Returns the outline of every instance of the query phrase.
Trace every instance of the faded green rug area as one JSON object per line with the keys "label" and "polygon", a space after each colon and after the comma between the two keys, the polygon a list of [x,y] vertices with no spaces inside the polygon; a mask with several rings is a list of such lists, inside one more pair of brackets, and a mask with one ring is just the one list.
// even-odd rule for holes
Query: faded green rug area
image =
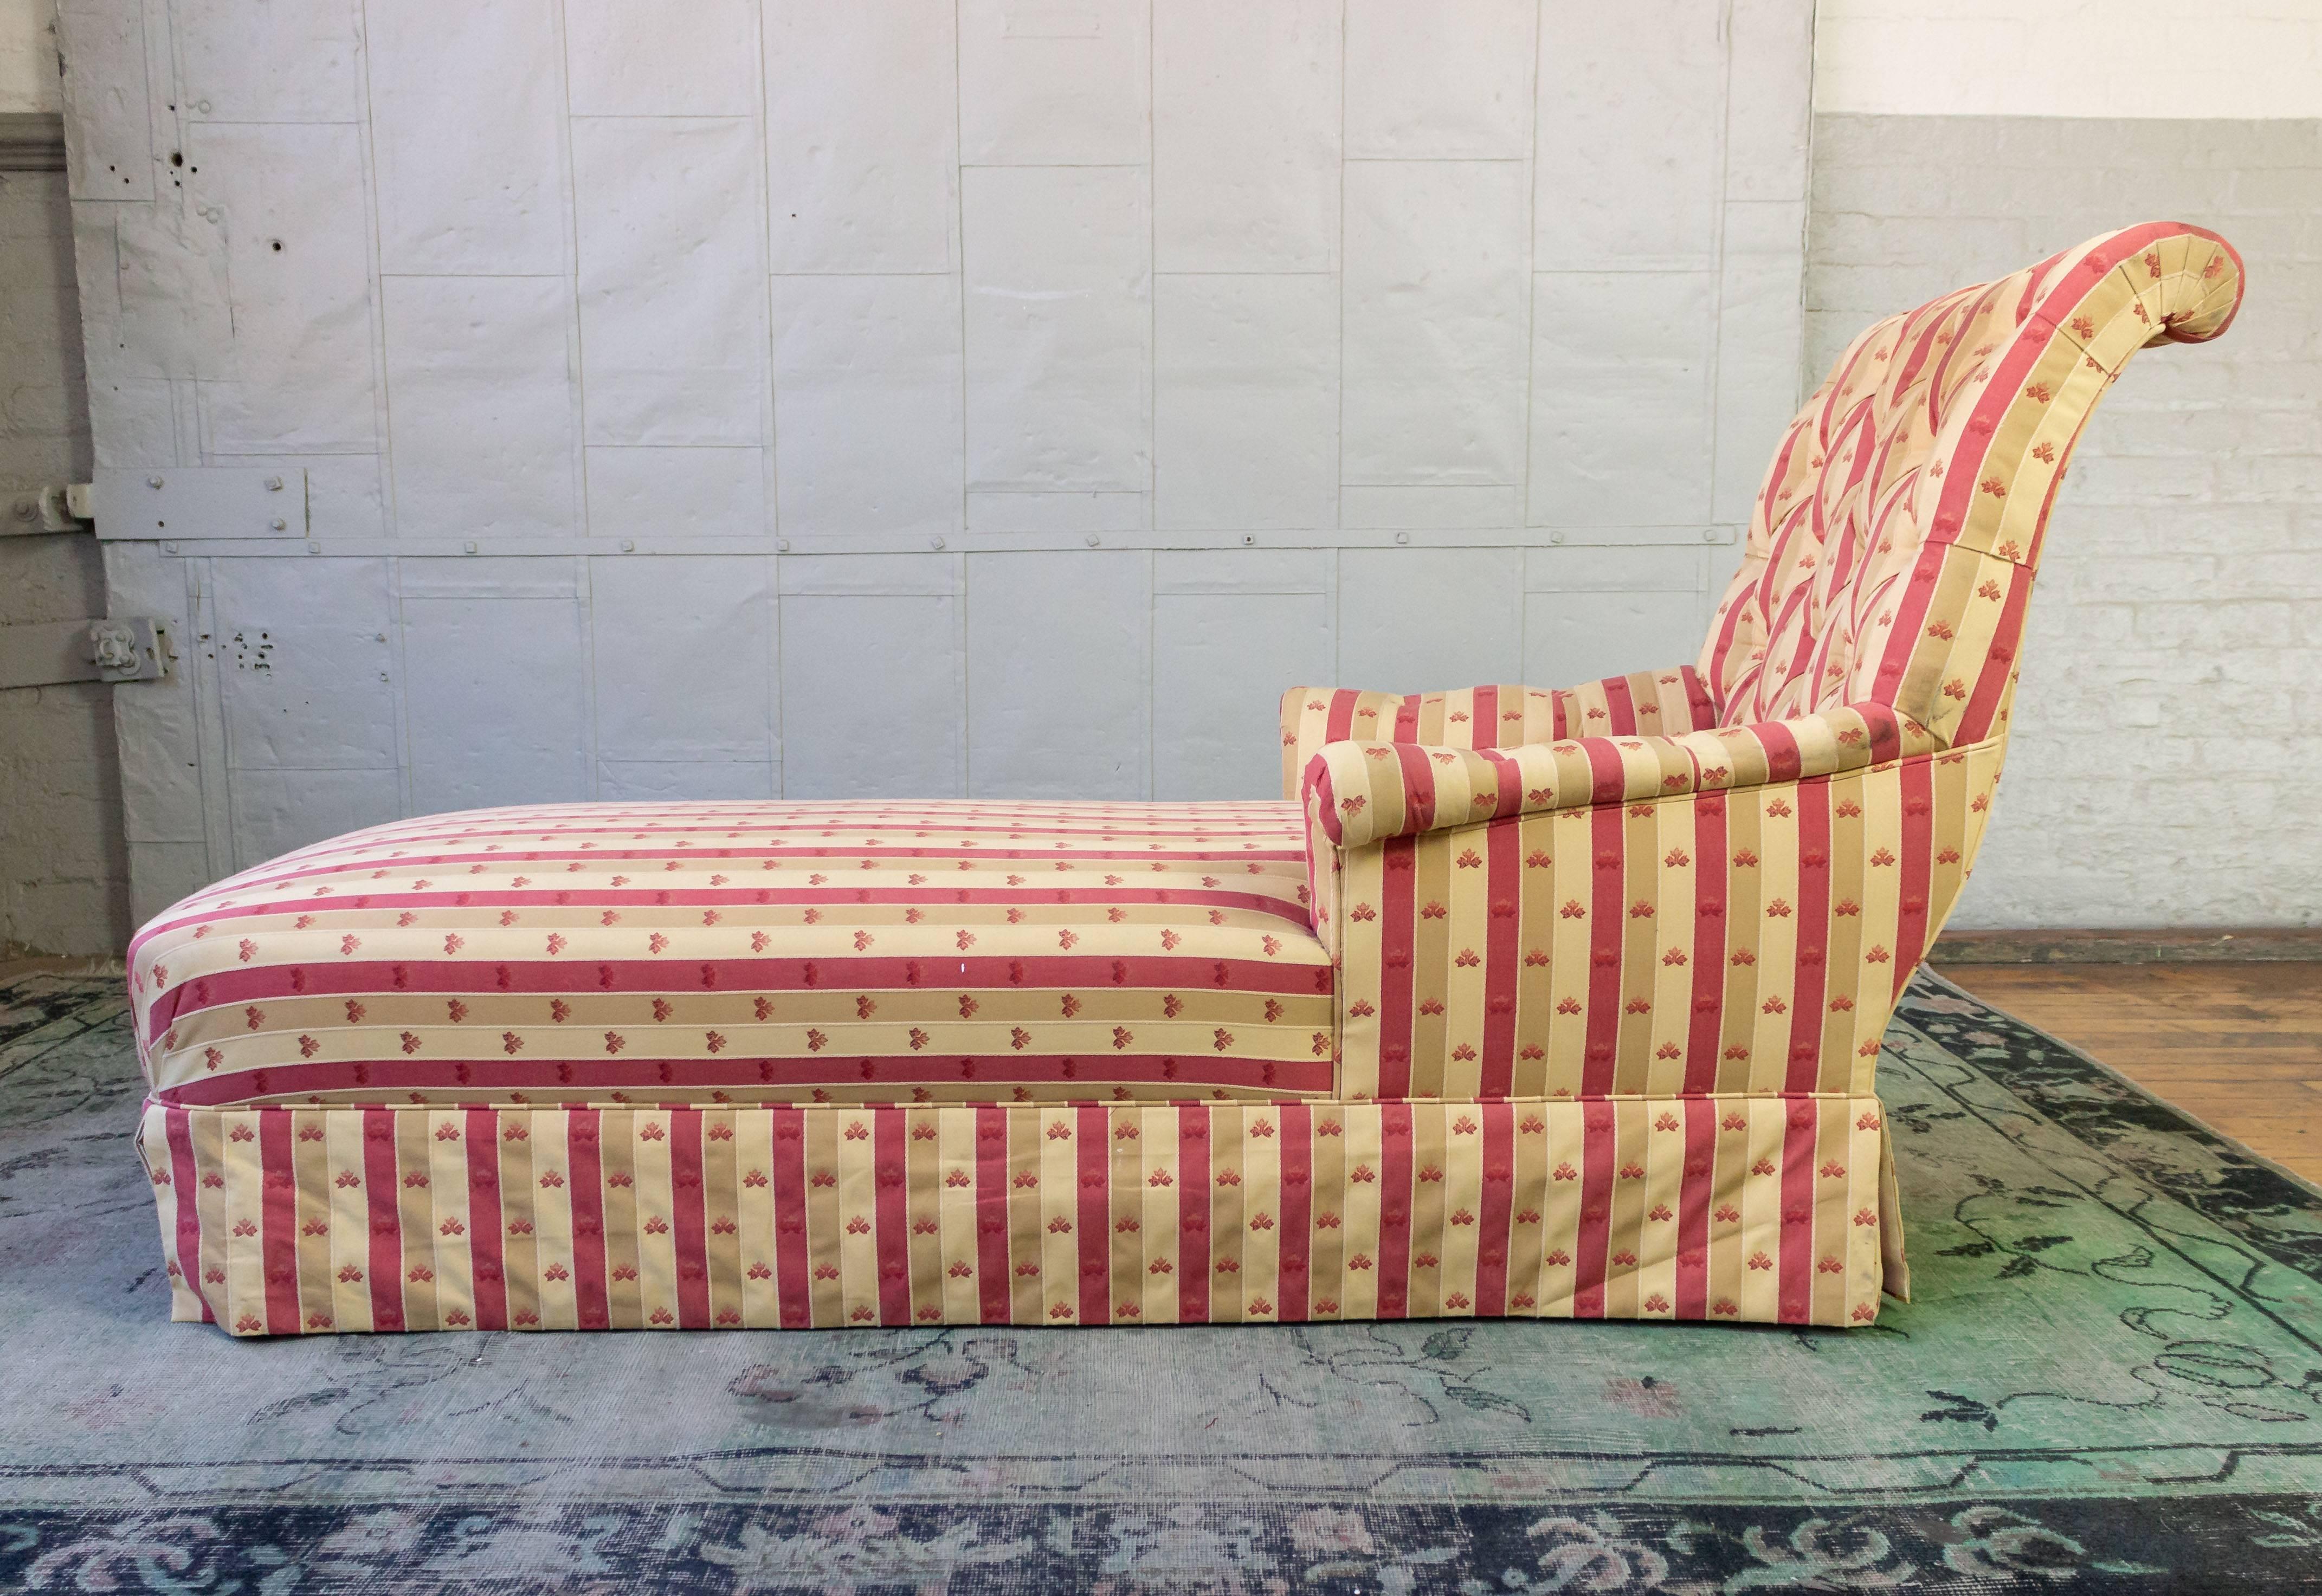
{"label": "faded green rug area", "polygon": [[1295,1327],[346,1336],[254,1343],[169,1322],[151,1199],[129,1141],[139,1083],[115,982],[32,976],[0,991],[0,1588],[141,1591],[596,1591],[1458,1593],[1547,1591],[2282,1590],[2322,1583],[2322,1197],[2071,1050],[1923,974],[1889,1033],[1881,1085],[1895,1126],[1917,1297],[1863,1332],[1453,1320]]}

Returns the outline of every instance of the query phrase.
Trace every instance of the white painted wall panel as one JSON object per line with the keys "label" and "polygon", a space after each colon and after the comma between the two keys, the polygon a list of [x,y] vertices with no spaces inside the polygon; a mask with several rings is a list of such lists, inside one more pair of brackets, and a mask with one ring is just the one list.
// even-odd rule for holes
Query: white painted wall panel
{"label": "white painted wall panel", "polygon": [[232,380],[203,385],[205,448],[215,453],[373,453],[378,446],[369,226],[364,195],[361,129],[344,123],[321,125],[276,124],[204,125],[187,130],[187,198],[196,208],[214,207],[232,221],[221,228],[232,315]]}
{"label": "white painted wall panel", "polygon": [[385,771],[390,792],[398,787],[398,712],[391,678],[396,659],[390,638],[393,613],[387,561],[379,559],[313,561],[233,559],[210,561],[217,632],[210,645],[218,661],[228,759],[237,771],[265,769]]}
{"label": "white painted wall panel", "polygon": [[[1723,187],[1727,59],[1721,21],[1726,0],[1632,0],[1629,5],[1550,6],[1540,42],[1535,233],[1538,261],[1542,269],[1687,269],[1709,267],[1715,259],[1718,210]],[[1771,108],[1788,121],[1787,106]]]}
{"label": "white painted wall panel", "polygon": [[295,769],[236,770],[233,798],[233,841],[235,869],[247,869],[291,851],[356,829],[398,819],[402,812],[400,781],[396,770]]}
{"label": "white painted wall panel", "polygon": [[[133,850],[142,844],[190,844],[204,848],[200,752],[196,735],[191,671],[181,668],[170,679],[115,696],[113,711],[118,739],[139,755],[121,761],[124,832]],[[152,616],[169,621],[184,643],[179,657],[190,668],[196,629],[190,626],[187,561],[163,555],[158,544],[108,541],[102,544],[108,604],[113,614]],[[142,889],[133,853],[133,887]]]}
{"label": "white painted wall panel", "polygon": [[59,0],[56,10],[58,50],[69,67],[63,86],[69,195],[76,200],[122,201],[153,198],[153,157],[146,38],[142,6],[109,0]]}
{"label": "white painted wall panel", "polygon": [[1802,257],[1798,245],[1807,224],[1804,201],[1745,201],[1728,205],[1716,321],[1716,381],[1714,394],[1714,455],[1711,514],[1720,524],[1746,524],[1775,448],[1803,398],[1795,356],[1805,340]]}
{"label": "white painted wall panel", "polygon": [[1153,796],[1162,799],[1273,798],[1279,796],[1278,698],[1294,685],[1327,685],[1334,679],[1336,555],[1324,550],[1157,552],[1154,565]]}
{"label": "white painted wall panel", "polygon": [[[931,798],[964,797],[966,724],[963,605],[954,591],[786,593],[782,598],[783,793],[800,798]],[[865,561],[891,562],[904,556],[865,556]]]}
{"label": "white painted wall panel", "polygon": [[1163,275],[1155,279],[1155,525],[1166,528],[1271,529],[1330,525],[1337,520],[1339,296],[1337,281],[1328,275]]}
{"label": "white painted wall panel", "polygon": [[1538,277],[1531,409],[1531,523],[1599,527],[1705,524],[1710,512],[1711,360],[1717,327],[1715,278],[1705,272],[1556,272]]}
{"label": "white painted wall panel", "polygon": [[1531,154],[1534,120],[1533,61],[1540,8],[1533,0],[1346,0],[1346,152],[1350,159],[1522,160]]}
{"label": "white painted wall panel", "polygon": [[1333,0],[1281,0],[1257,6],[1237,0],[1175,0],[1159,7],[1153,18],[1153,152],[1155,266],[1161,272],[1330,271],[1337,267],[1339,228],[1342,7]]}
{"label": "white painted wall panel", "polygon": [[1147,685],[1151,668],[1151,556],[1141,552],[1102,552],[1081,554],[982,553],[967,557],[968,794],[972,797],[1137,798],[1150,791]]}
{"label": "white painted wall panel", "polygon": [[1117,165],[1143,163],[1149,156],[1150,43],[1152,32],[1149,0],[959,0],[960,159],[968,165]]}
{"label": "white painted wall panel", "polygon": [[1148,183],[1145,171],[1122,168],[980,168],[964,171],[967,485],[1022,489],[1145,489],[1149,469],[1147,397],[1151,295]]}
{"label": "white painted wall panel", "polygon": [[775,796],[778,771],[767,762],[600,761],[598,769],[597,798],[611,802],[647,802],[764,800]]}
{"label": "white painted wall panel", "polygon": [[1657,670],[1692,663],[1700,652],[1713,600],[1709,552],[1702,547],[1534,549],[1529,553],[1525,570],[1525,681],[1539,685],[1568,686],[1637,670]]}
{"label": "white painted wall panel", "polygon": [[958,91],[955,14],[951,0],[858,0],[844,5],[769,0],[764,15],[764,75],[772,267],[777,271],[916,272],[950,270],[956,263]]}
{"label": "white painted wall panel", "polygon": [[[238,7],[215,0],[65,0],[87,44],[72,96],[84,321],[99,461],[176,467],[238,461],[308,473],[311,537],[165,567],[202,588],[203,627],[261,625],[300,593],[315,635],[261,672],[204,654],[147,723],[121,722],[142,871],[171,882],[305,837],[305,823],[528,797],[1259,795],[1274,790],[1275,695],[1293,678],[1400,687],[1467,685],[1592,657],[1700,597],[1631,584],[1527,588],[1524,544],[1657,539],[1687,570],[1719,559],[1795,385],[1807,0],[1659,0],[1615,14],[1530,5],[1191,0],[711,0],[677,10],[636,0]],[[1592,327],[1574,334],[1551,274],[1586,267]]]}
{"label": "white painted wall panel", "polygon": [[[592,796],[589,725],[590,673],[582,608],[577,598],[511,598],[504,597],[415,597],[407,592],[401,602],[406,661],[412,811],[425,813],[504,804],[581,800]],[[439,561],[406,561],[409,568]]]}
{"label": "white painted wall panel", "polygon": [[397,0],[367,7],[366,30],[381,269],[392,273],[539,273],[562,271],[568,263],[562,54],[555,0],[498,0],[480,6],[459,0]]}
{"label": "white painted wall panel", "polygon": [[763,535],[772,524],[767,503],[765,451],[754,447],[639,447],[593,445],[586,449],[586,511],[589,526],[608,532],[682,537]]}
{"label": "white painted wall panel", "polygon": [[748,118],[586,117],[571,123],[578,242],[578,280],[587,441],[592,444],[755,444],[763,438],[766,373],[765,291],[757,197],[762,191],[755,124]]}
{"label": "white painted wall panel", "polygon": [[397,525],[403,535],[545,534],[572,531],[575,515],[576,392],[572,378],[572,283],[562,277],[389,278],[384,284],[386,355]]}
{"label": "white painted wall panel", "polygon": [[576,116],[755,116],[759,109],[759,8],[754,0],[687,0],[681,27],[668,7],[655,0],[563,0],[570,111]]}
{"label": "white painted wall panel", "polygon": [[1806,196],[1813,89],[1815,18],[1812,9],[1785,0],[1728,0],[1730,50],[1725,148],[1725,197],[1730,201],[1803,201]]}
{"label": "white painted wall panel", "polygon": [[361,44],[364,32],[360,0],[271,0],[253,5],[246,0],[179,0],[171,9],[182,75],[182,111],[188,123],[356,123],[364,115]]}
{"label": "white painted wall panel", "polygon": [[107,373],[189,379],[233,378],[241,369],[241,351],[235,342],[227,247],[218,208],[164,204],[150,207],[89,201],[80,208],[89,215],[76,232],[96,247],[99,269],[110,260],[114,305],[112,348],[99,347],[96,368]]}
{"label": "white painted wall panel", "polygon": [[1530,178],[1522,161],[1354,161],[1346,168],[1343,481],[1359,484],[1482,484],[1522,481],[1529,309]]}
{"label": "white painted wall panel", "polygon": [[1523,550],[1512,548],[1346,549],[1339,554],[1338,680],[1335,685],[1367,689],[1412,692],[1520,681],[1523,656]]}
{"label": "white painted wall panel", "polygon": [[946,533],[961,526],[964,437],[962,327],[958,279],[947,275],[782,276],[773,279],[775,429],[781,527],[785,535],[848,536],[872,533]]}
{"label": "white painted wall panel", "polygon": [[598,558],[590,562],[590,584],[598,752],[601,761],[743,762],[755,767],[763,782],[778,755],[773,727],[774,612],[771,561],[766,556],[624,556]]}

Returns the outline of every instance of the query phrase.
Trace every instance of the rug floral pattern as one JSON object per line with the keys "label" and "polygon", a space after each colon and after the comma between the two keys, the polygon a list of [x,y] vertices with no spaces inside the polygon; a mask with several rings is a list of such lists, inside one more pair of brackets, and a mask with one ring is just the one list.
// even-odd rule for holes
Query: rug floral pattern
{"label": "rug floral pattern", "polygon": [[2322,1195],[2217,1138],[2076,1053],[1924,974],[1906,999],[1881,1065],[1910,1229],[1915,1296],[1865,1332],[1458,1320],[1273,1328],[362,1336],[250,1343],[169,1322],[149,1200],[127,1144],[137,1077],[116,983],[42,975],[0,992],[0,1589],[142,1591],[499,1591],[1319,1593],[2322,1589]]}

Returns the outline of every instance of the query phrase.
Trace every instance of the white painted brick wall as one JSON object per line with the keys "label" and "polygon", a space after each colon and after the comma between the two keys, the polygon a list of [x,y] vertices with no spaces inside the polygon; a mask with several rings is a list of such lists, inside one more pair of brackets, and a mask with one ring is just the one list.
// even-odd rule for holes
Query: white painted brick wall
{"label": "white painted brick wall", "polygon": [[1996,817],[1956,923],[1975,927],[2322,925],[2322,121],[2175,122],[1827,115],[1818,117],[1807,304],[1809,365],[1819,371],[1865,322],[1958,285],[1998,275],[2101,230],[2153,217],[2178,217],[2220,231],[2247,260],[2247,301],[2235,326],[2217,343],[2144,352],[2093,418],[2056,506],[2030,614],[2013,742]]}

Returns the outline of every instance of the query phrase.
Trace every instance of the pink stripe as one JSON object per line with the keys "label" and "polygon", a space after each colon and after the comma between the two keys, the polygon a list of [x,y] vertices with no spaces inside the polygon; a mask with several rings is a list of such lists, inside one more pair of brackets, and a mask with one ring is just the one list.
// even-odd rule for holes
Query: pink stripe
{"label": "pink stripe", "polygon": [[602,1116],[597,1109],[572,1109],[568,1116],[568,1154],[573,1243],[573,1272],[578,1320],[581,1328],[604,1328],[610,1324],[604,1210],[604,1179],[601,1154]]}
{"label": "pink stripe", "polygon": [[1205,1107],[1188,1105],[1179,1111],[1178,1171],[1179,1237],[1177,1269],[1180,1323],[1203,1323],[1211,1318],[1211,1237],[1210,1233],[1211,1146],[1211,1111]]}
{"label": "pink stripe", "polygon": [[402,1253],[396,1143],[398,1114],[397,1110],[368,1108],[362,1110],[364,1180],[369,1224],[369,1281],[374,1330],[399,1330],[405,1326]]}
{"label": "pink stripe", "polygon": [[1679,668],[1680,683],[1689,706],[1691,725],[1696,729],[1716,725],[1717,708],[1711,689],[1693,665]]}
{"label": "pink stripe", "polygon": [[1692,944],[1692,997],[1687,1049],[1684,1091],[1690,1094],[1710,1091],[1714,1087],[1719,1062],[1728,930],[1726,893],[1730,884],[1726,862],[1726,799],[1720,794],[1704,794],[1695,800],[1694,894],[1695,908]]}
{"label": "pink stripe", "polygon": [[1411,1216],[1414,1192],[1412,1114],[1408,1102],[1394,1101],[1380,1103],[1382,1122],[1380,1245],[1377,1260],[1377,1311],[1380,1318],[1407,1318],[1411,1247]]}
{"label": "pink stripe", "polygon": [[1609,730],[1614,734],[1634,735],[1638,730],[1636,708],[1627,679],[1623,677],[1605,678],[1602,684],[1605,691],[1609,718]]}
{"label": "pink stripe", "polygon": [[504,1224],[498,1175],[498,1114],[490,1108],[470,1108],[463,1117],[464,1149],[467,1170],[470,1242],[477,1329],[498,1330],[508,1328],[505,1273]]}
{"label": "pink stripe", "polygon": [[[264,1068],[266,1095],[294,1097],[357,1090],[530,1091],[562,1089],[632,1092],[655,1089],[640,1085],[641,1072],[657,1071],[656,1087],[705,1093],[713,1090],[950,1083],[970,1078],[986,1086],[1069,1081],[1093,1073],[1089,1053],[977,1057],[974,1077],[962,1077],[958,1055],[862,1055],[834,1051],[824,1059],[657,1059],[648,1053],[626,1053],[617,1059],[535,1060],[515,1064],[504,1058],[386,1058]],[[1328,1058],[1248,1059],[1208,1054],[1117,1053],[1102,1057],[1103,1080],[1320,1093],[1332,1090],[1334,1072]],[[200,1107],[246,1102],[252,1096],[251,1072],[225,1072],[153,1094],[167,1105]],[[469,1077],[456,1083],[447,1073],[465,1068]],[[359,1081],[353,1072],[359,1064],[368,1074]]]}
{"label": "pink stripe", "polygon": [[1280,1111],[1281,1177],[1278,1269],[1279,1304],[1276,1321],[1283,1323],[1303,1322],[1309,1318],[1311,1293],[1310,1266],[1312,1218],[1312,1124],[1311,1108],[1303,1105],[1284,1105]]}
{"label": "pink stripe", "polygon": [[1483,1145],[1483,1170],[1478,1218],[1476,1312],[1478,1317],[1498,1317],[1507,1313],[1508,1255],[1512,1235],[1514,1128],[1514,1107],[1503,1101],[1484,1103],[1479,1109]]}
{"label": "pink stripe", "polygon": [[1008,1112],[1004,1108],[985,1105],[976,1108],[976,1163],[974,1190],[979,1306],[982,1323],[1008,1324],[1012,1319],[1008,1201]]}
{"label": "pink stripe", "polygon": [[1616,1152],[1614,1111],[1610,1105],[1592,1104],[1584,1108],[1584,1149],[1580,1219],[1577,1235],[1573,1317],[1600,1318],[1604,1316],[1610,1236],[1610,1211]]}
{"label": "pink stripe", "polygon": [[672,1238],[677,1276],[678,1318],[681,1328],[708,1328],[712,1323],[707,1249],[707,1219],[704,1186],[703,1115],[698,1108],[681,1108],[671,1110],[670,1135],[672,1192]]}
{"label": "pink stripe", "polygon": [[1582,1088],[1583,1096],[1602,1098],[1613,1090],[1615,1075],[1624,933],[1625,841],[1621,806],[1599,806],[1590,812],[1589,829],[1593,850],[1590,917],[1590,961]]}
{"label": "pink stripe", "polygon": [[526,960],[491,962],[427,957],[413,961],[253,966],[222,971],[188,981],[157,999],[149,1019],[149,1044],[176,1021],[204,1011],[291,996],[373,996],[391,991],[467,997],[482,992],[551,995],[606,990],[658,994],[718,990],[768,994],[809,990],[995,990],[1011,987],[1056,990],[1102,984],[1156,990],[1216,983],[1217,967],[1225,965],[1237,990],[1286,993],[1312,991],[1316,963],[1259,957],[1120,956],[1095,953],[1080,955],[933,957],[919,959],[837,955],[804,959]]}
{"label": "pink stripe", "polygon": [[1079,1270],[1079,1323],[1102,1327],[1111,1322],[1111,1300],[1110,1146],[1108,1116],[1103,1107],[1085,1104],[1076,1110],[1077,1227]]}
{"label": "pink stripe", "polygon": [[874,1238],[879,1271],[880,1322],[886,1326],[904,1326],[911,1322],[911,1292],[906,1154],[906,1116],[900,1108],[882,1108],[872,1110],[874,1166]]}
{"label": "pink stripe", "polygon": [[1933,763],[1924,757],[1906,762],[1897,768],[1902,809],[1897,946],[1895,951],[1895,990],[1898,994],[1925,951],[1932,871]]}
{"label": "pink stripe", "polygon": [[1990,734],[2001,700],[2009,681],[2023,628],[2025,614],[2033,584],[2029,569],[2012,572],[1993,639],[1986,651],[1970,697],[1950,743],[1955,747],[1981,740]]}
{"label": "pink stripe", "polygon": [[1778,1270],[1780,1284],[1779,1323],[1805,1323],[1810,1316],[1814,1265],[1813,1229],[1815,1128],[1815,1108],[1813,1099],[1793,1100],[1787,1108],[1781,1177],[1783,1204]]}
{"label": "pink stripe", "polygon": [[1352,725],[1359,692],[1349,689],[1339,689],[1331,695],[1325,727],[1324,739],[1325,743],[1350,740],[1353,736]]}
{"label": "pink stripe", "polygon": [[1415,885],[1415,845],[1409,836],[1389,839],[1383,847],[1382,867],[1379,1082],[1376,1096],[1384,1101],[1409,1096],[1413,1035],[1416,922]]}
{"label": "pink stripe", "polygon": [[215,1323],[215,1315],[209,1301],[203,1254],[198,1208],[199,1179],[192,1147],[189,1117],[183,1109],[165,1108],[163,1123],[169,1156],[172,1197],[181,1280],[201,1305],[204,1322]]}
{"label": "pink stripe", "polygon": [[258,1143],[262,1175],[261,1241],[268,1334],[296,1334],[301,1330],[297,1281],[297,1193],[290,1113],[285,1109],[259,1113]]}
{"label": "pink stripe", "polygon": [[1472,720],[1470,724],[1470,747],[1477,749],[1499,747],[1499,689],[1495,686],[1479,686],[1473,690]]}
{"label": "pink stripe", "polygon": [[[1486,880],[1488,889],[1485,974],[1485,1011],[1480,1066],[1480,1095],[1486,1099],[1504,1098],[1513,1093],[1516,1060],[1516,1009],[1521,971],[1521,925],[1519,917],[1522,865],[1520,824],[1509,818],[1484,827]],[[1511,784],[1517,780],[1512,766],[1501,778]]]}
{"label": "pink stripe", "polygon": [[809,1245],[807,1234],[808,1208],[803,1135],[806,1115],[800,1108],[780,1108],[772,1111],[772,1191],[775,1227],[777,1301],[780,1321],[785,1328],[805,1328],[810,1325],[812,1314]]}
{"label": "pink stripe", "polygon": [[1714,1099],[1688,1095],[1683,1105],[1686,1158],[1679,1190],[1675,1318],[1682,1319],[1702,1319],[1707,1318],[1708,1240],[1710,1199],[1714,1190],[1718,1108]]}
{"label": "pink stripe", "polygon": [[1796,952],[1786,1086],[1792,1092],[1811,1092],[1818,1083],[1831,920],[1830,880],[1831,816],[1828,779],[1819,778],[1798,783],[1794,789],[1798,818],[1798,902],[1796,906]]}

